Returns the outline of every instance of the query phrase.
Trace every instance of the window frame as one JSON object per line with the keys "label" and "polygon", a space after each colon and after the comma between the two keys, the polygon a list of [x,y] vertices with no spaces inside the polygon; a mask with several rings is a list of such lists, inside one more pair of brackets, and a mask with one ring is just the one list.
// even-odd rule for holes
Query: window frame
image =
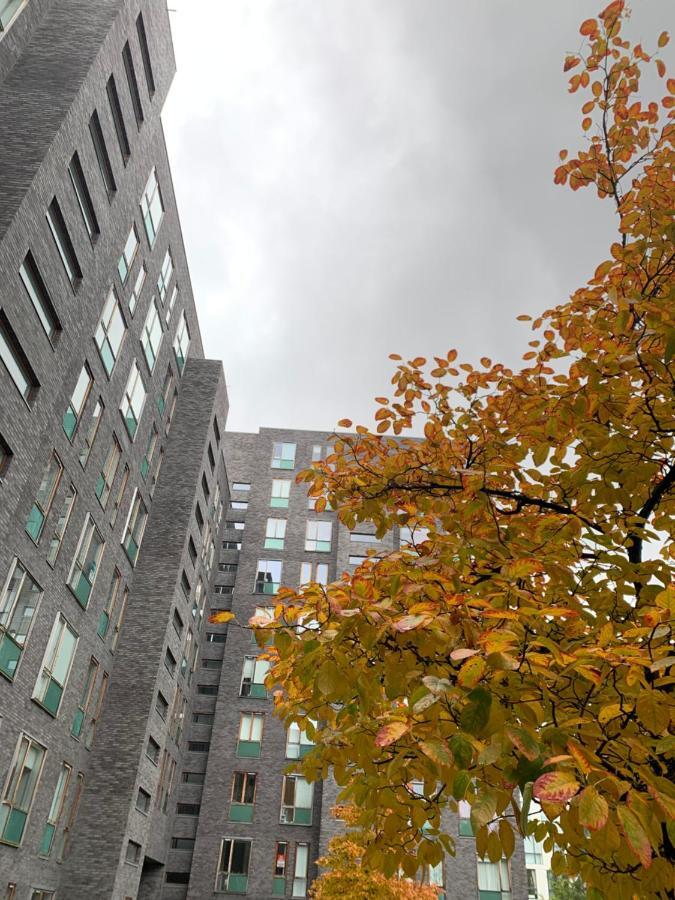
{"label": "window frame", "polygon": [[[79,636],[62,612],[58,612],[52,626],[32,694],[31,699],[55,719],[57,717],[72,669],[78,646]],[[71,641],[70,649],[65,642],[69,633]],[[50,697],[50,691],[54,688],[56,697]],[[67,649],[62,653],[64,645]],[[63,673],[59,672],[63,667]]]}
{"label": "window frame", "polygon": [[[22,730],[19,735],[10,766],[6,776],[0,801],[0,843],[17,847],[21,846],[30,814],[37,794],[47,752],[47,748]],[[23,774],[27,756],[34,747],[39,751],[35,766],[30,769],[31,773],[28,777],[30,788],[30,795],[25,803],[22,797],[26,792]],[[10,840],[6,832],[16,811],[24,818],[20,822],[20,832],[17,840]],[[10,810],[4,815],[4,808]]]}
{"label": "window frame", "polygon": [[[14,681],[38,611],[44,592],[42,588],[16,555],[11,564],[0,597],[0,673],[10,681]],[[16,625],[25,626],[23,634],[17,635],[18,627],[12,628],[12,623],[17,611],[21,612]],[[25,587],[33,594],[32,605],[26,604],[22,598]],[[22,571],[10,600],[10,591],[18,568]],[[4,642],[9,642],[10,650],[9,663],[14,662],[14,668],[6,665],[7,655]],[[26,615],[30,610],[30,618]]]}
{"label": "window frame", "polygon": [[[87,609],[101,565],[101,561],[105,547],[105,540],[98,527],[92,515],[88,513],[85,518],[82,530],[70,570],[67,583],[69,588],[83,609]],[[85,572],[85,566],[90,553],[95,534],[98,538],[98,545],[95,555],[86,566],[88,572]],[[79,596],[81,591],[87,596]],[[77,577],[77,584],[73,583]]]}

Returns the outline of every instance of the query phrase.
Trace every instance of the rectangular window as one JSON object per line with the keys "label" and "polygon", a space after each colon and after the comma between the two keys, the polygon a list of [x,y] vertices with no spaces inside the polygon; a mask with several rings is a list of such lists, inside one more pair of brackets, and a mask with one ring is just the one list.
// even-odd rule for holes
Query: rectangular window
{"label": "rectangular window", "polygon": [[78,772],[75,786],[66,823],[61,834],[57,836],[55,843],[57,861],[61,862],[67,857],[70,847],[70,839],[74,828],[84,783],[84,776],[82,772]]}
{"label": "rectangular window", "polygon": [[46,858],[50,856],[54,843],[54,837],[64,813],[66,800],[72,774],[72,767],[64,762],[61,767],[44,829],[37,855]]}
{"label": "rectangular window", "polygon": [[140,243],[135,223],[131,227],[121,255],[118,261],[118,273],[122,284],[125,284],[136,257]]}
{"label": "rectangular window", "polygon": [[58,614],[52,628],[43,659],[40,671],[32,696],[38,703],[52,715],[56,717],[70,672],[78,641],[78,636],[62,614]]}
{"label": "rectangular window", "polygon": [[6,475],[14,453],[0,434],[0,480]]}
{"label": "rectangular window", "polygon": [[141,845],[132,840],[128,840],[125,856],[125,862],[132,865],[139,865],[141,860],[141,852],[142,850]]}
{"label": "rectangular window", "polygon": [[169,705],[168,702],[162,693],[158,691],[155,702],[155,708],[160,717],[165,720],[167,718]]}
{"label": "rectangular window", "polygon": [[144,814],[149,814],[151,803],[151,795],[141,787],[138,790],[136,802],[135,806],[138,811]]}
{"label": "rectangular window", "polygon": [[117,140],[124,166],[130,157],[131,151],[121,106],[114,76],[111,74],[107,82],[106,90]]}
{"label": "rectangular window", "polygon": [[380,539],[373,533],[368,533],[350,532],[350,541],[354,542],[365,543],[380,543]]}
{"label": "rectangular window", "polygon": [[139,13],[136,22],[136,27],[145,77],[149,95],[151,99],[155,92],[155,85],[147,37],[142,13]]}
{"label": "rectangular window", "polygon": [[77,550],[69,575],[68,584],[83,608],[87,608],[104,548],[104,541],[92,518],[89,514],[84,524]]}
{"label": "rectangular window", "polygon": [[111,648],[111,652],[115,652],[123,623],[128,602],[129,590],[125,586],[122,599],[122,603],[120,604],[116,622],[114,627]]}
{"label": "rectangular window", "polygon": [[39,386],[37,378],[14,333],[4,312],[0,309],[0,357],[10,377],[26,402],[31,403]]}
{"label": "rectangular window", "polygon": [[109,677],[109,673],[103,672],[100,685],[94,713],[90,722],[85,738],[85,748],[90,749],[93,743],[96,728],[101,716],[104,702],[107,692]]}
{"label": "rectangular window", "polygon": [[97,111],[94,111],[90,119],[89,128],[99,168],[108,199],[111,200],[117,189],[103,133]]}
{"label": "rectangular window", "polygon": [[201,772],[193,772],[183,771],[181,779],[183,783],[204,784],[205,773]]}
{"label": "rectangular window", "polygon": [[47,221],[67,276],[74,289],[82,279],[82,272],[63,216],[57,200],[55,196],[50,203],[46,215]]}
{"label": "rectangular window", "polygon": [[133,289],[129,297],[128,305],[130,314],[133,316],[134,312],[139,300],[146,280],[147,273],[144,262],[142,263],[136,277]]}
{"label": "rectangular window", "polygon": [[229,818],[232,821],[251,823],[253,819],[253,813],[256,789],[256,773],[234,772],[233,777]]}
{"label": "rectangular window", "polygon": [[233,585],[226,585],[218,584],[214,586],[214,593],[221,595],[229,595],[233,594]]}
{"label": "rectangular window", "polygon": [[[167,884],[181,884],[188,885],[190,881],[190,871],[167,871],[166,873],[165,880]],[[131,900],[131,898],[125,898],[125,900]]]}
{"label": "rectangular window", "polygon": [[201,661],[201,667],[208,669],[222,669],[223,661],[222,659],[203,658]]}
{"label": "rectangular window", "polygon": [[312,455],[311,457],[312,461],[320,461],[323,456],[322,445],[313,445],[312,450]]}
{"label": "rectangular window", "polygon": [[78,154],[76,151],[72,157],[68,168],[78,204],[88,235],[93,244],[100,234],[100,230],[92,200]]}
{"label": "rectangular window", "polygon": [[236,573],[238,569],[238,563],[219,563],[218,568],[219,571],[225,573]]}
{"label": "rectangular window", "polygon": [[289,504],[289,500],[291,483],[290,479],[274,479],[272,482],[272,489],[270,506],[274,507],[281,508],[287,508]]}
{"label": "rectangular window", "polygon": [[148,515],[146,507],[140,494],[136,488],[133,498],[122,541],[122,544],[131,563],[135,565],[139,552]]}
{"label": "rectangular window", "polygon": [[267,698],[267,691],[264,683],[270,667],[269,661],[255,656],[245,656],[240,687],[240,696],[244,696],[256,698]]}
{"label": "rectangular window", "polygon": [[[0,0],[0,35],[9,28],[17,14],[20,12],[23,5],[23,0]],[[7,898],[7,900],[12,900],[12,898]],[[15,886],[16,885],[10,885],[10,887]]]}
{"label": "rectangular window", "polygon": [[251,841],[240,839],[223,839],[221,847],[215,886],[215,892],[235,893],[246,894],[248,883],[248,877],[251,846]]}
{"label": "rectangular window", "polygon": [[330,552],[331,546],[332,522],[314,520],[306,523],[305,551]]}
{"label": "rectangular window", "polygon": [[155,240],[163,217],[164,211],[163,203],[155,169],[153,169],[150,174],[148,181],[144,189],[140,204],[141,211],[147,238],[150,247],[154,246]]}
{"label": "rectangular window", "polygon": [[68,523],[73,510],[77,494],[76,490],[72,482],[67,489],[64,496],[60,513],[54,527],[47,556],[47,562],[53,566],[57,558]]}
{"label": "rectangular window", "polygon": [[123,500],[130,473],[129,466],[125,464],[115,500],[111,512],[110,523],[111,527],[114,527],[121,504]]}
{"label": "rectangular window", "polygon": [[283,779],[281,812],[280,819],[281,824],[291,824],[310,825],[312,820],[313,785],[300,775],[285,775]]}
{"label": "rectangular window", "polygon": [[276,594],[279,588],[281,580],[282,562],[278,560],[259,560],[257,570],[255,584],[255,593]]}
{"label": "rectangular window", "polygon": [[26,825],[39,780],[46,752],[45,748],[22,733],[19,739],[6,781],[0,806],[0,841],[16,846],[21,844]]}
{"label": "rectangular window", "polygon": [[296,898],[303,898],[307,896],[308,865],[309,861],[309,844],[305,843],[296,843],[293,884],[291,897]]}
{"label": "rectangular window", "polygon": [[94,335],[95,342],[108,377],[112,374],[126,331],[126,324],[123,317],[121,308],[114,287],[111,287]]}
{"label": "rectangular window", "polygon": [[175,306],[178,295],[178,286],[174,285],[168,304],[166,305],[165,320],[167,327],[168,327],[171,319],[173,310]]}
{"label": "rectangular window", "polygon": [[320,563],[314,564],[310,562],[303,562],[301,565],[300,582],[301,586],[313,583],[324,585],[328,584],[328,565],[325,563]]}
{"label": "rectangular window", "polygon": [[29,251],[19,269],[20,277],[42,326],[50,341],[54,343],[61,330],[61,325],[44,282],[31,252]]}
{"label": "rectangular window", "polygon": [[160,448],[156,463],[155,468],[151,477],[149,488],[149,492],[151,497],[153,496],[154,492],[158,479],[164,455],[164,449]]}
{"label": "rectangular window", "polygon": [[176,668],[177,663],[175,657],[168,646],[165,651],[164,664],[169,674],[173,677],[175,676]]}
{"label": "rectangular window", "polygon": [[288,850],[289,844],[286,842],[277,842],[275,850],[272,895],[281,897],[285,896],[285,880],[288,862]]}
{"label": "rectangular window", "polygon": [[366,561],[369,557],[358,555],[350,555],[348,561],[350,565],[356,566],[361,564]]}
{"label": "rectangular window", "polygon": [[190,335],[185,313],[183,309],[174,340],[174,351],[178,368],[180,374],[182,374],[185,364],[187,358],[190,340]]}
{"label": "rectangular window", "polygon": [[100,615],[97,629],[97,633],[100,638],[105,640],[109,627],[119,596],[122,580],[121,572],[115,568],[112,576],[111,581],[106,599],[105,606]]}
{"label": "rectangular window", "polygon": [[499,863],[477,860],[478,886],[478,892],[479,900],[510,900],[511,894],[510,876],[508,862],[503,859]]}
{"label": "rectangular window", "polygon": [[146,757],[152,761],[154,765],[158,765],[160,754],[160,747],[158,743],[151,737],[149,737],[148,744],[146,750]]}
{"label": "rectangular window", "polygon": [[160,416],[163,414],[169,399],[173,385],[173,376],[170,366],[165,375],[163,383],[162,392],[157,398],[157,406]]}
{"label": "rectangular window", "polygon": [[79,454],[79,461],[82,468],[85,468],[96,438],[104,410],[103,400],[99,397],[95,404],[91,417],[90,424],[84,439],[83,445]]}
{"label": "rectangular window", "polygon": [[143,328],[141,336],[141,344],[149,370],[153,372],[163,337],[162,323],[158,308],[153,300],[150,305]]}
{"label": "rectangular window", "polygon": [[171,849],[193,851],[195,842],[195,838],[177,837],[172,837],[171,842]]}
{"label": "rectangular window", "polygon": [[86,403],[93,384],[93,377],[87,363],[85,362],[80,373],[74,390],[63,418],[63,428],[67,437],[72,441],[80,421],[81,415]]}
{"label": "rectangular window", "polygon": [[230,504],[230,508],[234,510],[246,510],[248,507],[248,502],[244,501],[237,500],[233,500]]}
{"label": "rectangular window", "polygon": [[122,452],[119,442],[114,433],[112,436],[112,442],[109,448],[103,468],[100,473],[97,480],[95,490],[96,495],[102,507],[105,509],[109,498],[121,458]]}
{"label": "rectangular window", "polygon": [[241,542],[232,541],[228,540],[222,541],[222,550],[234,550],[238,551],[241,550]]}
{"label": "rectangular window", "polygon": [[300,726],[296,723],[291,723],[287,730],[286,747],[286,759],[301,759],[309,753],[314,746],[314,742],[308,737],[306,732],[300,729]]}
{"label": "rectangular window", "polygon": [[264,715],[260,713],[245,713],[241,714],[236,755],[241,758],[256,758],[260,757],[263,728]]}
{"label": "rectangular window", "polygon": [[193,752],[205,753],[209,752],[210,746],[210,742],[204,741],[188,741],[188,745],[187,747],[188,751]]}
{"label": "rectangular window", "polygon": [[148,439],[145,456],[141,464],[140,472],[143,479],[146,479],[157,447],[158,439],[158,432],[156,427],[153,423]]}
{"label": "rectangular window", "polygon": [[11,680],[13,679],[29,634],[31,624],[36,612],[39,601],[42,595],[42,590],[23,566],[19,560],[15,558],[5,585],[0,603],[0,672]]}
{"label": "rectangular window", "polygon": [[133,59],[128,41],[124,45],[122,53],[123,63],[128,85],[137,126],[139,129],[144,120],[144,116],[138,86]]}
{"label": "rectangular window", "polygon": [[201,806],[197,803],[177,803],[176,809],[177,815],[197,816],[199,815]]}
{"label": "rectangular window", "polygon": [[295,443],[276,442],[273,445],[273,451],[271,467],[279,469],[293,469],[295,466],[295,459],[296,447]]}
{"label": "rectangular window", "polygon": [[170,406],[168,414],[166,420],[165,430],[165,434],[168,435],[172,421],[174,416],[178,398],[178,392],[176,388],[174,388]]}
{"label": "rectangular window", "polygon": [[99,668],[99,662],[91,656],[88,666],[80,702],[76,711],[71,728],[72,737],[79,738],[82,733],[84,723],[86,718],[91,712],[95,690],[96,681]]}
{"label": "rectangular window", "polygon": [[168,249],[163,260],[161,271],[158,277],[157,286],[158,292],[161,301],[163,305],[167,295],[168,289],[174,270],[174,266],[171,251]]}
{"label": "rectangular window", "polygon": [[251,488],[251,484],[242,482],[233,482],[231,487],[232,491],[243,491],[248,492]]}
{"label": "rectangular window", "polygon": [[39,541],[48,514],[59,486],[63,471],[63,465],[56,452],[52,451],[48,463],[43,472],[40,484],[25,527],[26,531],[35,543]]}
{"label": "rectangular window", "polygon": [[217,696],[218,690],[218,685],[197,684],[197,693],[201,695],[208,696]]}
{"label": "rectangular window", "polygon": [[163,753],[155,805],[161,812],[166,813],[170,796],[173,790],[176,770],[176,762],[167,750],[165,749]]}
{"label": "rectangular window", "polygon": [[134,439],[143,410],[146,398],[146,391],[137,361],[135,359],[132,364],[123,399],[120,408],[130,439]]}
{"label": "rectangular window", "polygon": [[225,643],[227,636],[226,632],[206,632],[206,641],[212,643]]}
{"label": "rectangular window", "polygon": [[283,549],[286,529],[286,520],[275,518],[268,518],[267,521],[264,549]]}

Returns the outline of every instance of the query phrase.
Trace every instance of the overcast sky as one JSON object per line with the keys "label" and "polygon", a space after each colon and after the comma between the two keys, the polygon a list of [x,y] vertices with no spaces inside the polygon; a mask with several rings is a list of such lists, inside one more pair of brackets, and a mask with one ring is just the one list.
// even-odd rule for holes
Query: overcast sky
{"label": "overcast sky", "polygon": [[[564,54],[579,48],[578,24],[603,6],[586,0],[243,0],[169,0],[178,70],[165,110],[164,121],[192,280],[207,356],[223,359],[230,398],[229,429],[256,431],[260,426],[329,429],[343,416],[370,425],[376,395],[389,394],[392,351],[407,356],[443,354],[453,346],[469,361],[485,355],[514,365],[531,336],[516,314],[537,312],[563,300],[604,259],[613,226],[611,208],[590,194],[553,186],[552,175],[561,147],[579,147],[579,95],[569,95],[562,67]],[[668,0],[636,0],[628,34],[650,49],[673,13]]]}

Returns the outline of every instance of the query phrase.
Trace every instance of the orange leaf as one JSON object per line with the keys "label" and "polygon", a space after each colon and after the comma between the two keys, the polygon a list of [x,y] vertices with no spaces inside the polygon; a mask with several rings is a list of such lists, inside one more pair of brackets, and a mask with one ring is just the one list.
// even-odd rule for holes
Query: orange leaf
{"label": "orange leaf", "polygon": [[667,87],[668,91],[672,94],[675,94],[675,78],[670,78],[667,82]]}
{"label": "orange leaf", "polygon": [[457,680],[459,685],[464,688],[474,688],[478,683],[485,672],[486,666],[485,660],[478,655],[466,660],[459,671]]}
{"label": "orange leaf", "polygon": [[585,131],[589,130],[592,124],[592,120],[591,117],[587,117],[583,119],[582,124],[582,129]]}
{"label": "orange leaf", "polygon": [[658,39],[658,47],[661,48],[665,47],[669,41],[669,36],[668,32],[664,31],[660,35]]}
{"label": "orange leaf", "polygon": [[563,161],[565,160],[568,154],[568,149],[564,149],[560,151],[559,156],[560,160]]}
{"label": "orange leaf", "polygon": [[666,66],[662,59],[657,59],[656,64],[657,72],[661,78],[665,77],[666,71]]}
{"label": "orange leaf", "polygon": [[378,732],[375,739],[375,745],[379,747],[385,747],[393,743],[409,731],[409,725],[403,722],[393,722],[382,727]]}
{"label": "orange leaf", "polygon": [[572,773],[567,771],[554,771],[540,776],[533,785],[533,795],[537,800],[554,803],[565,803],[579,792],[579,784]]}
{"label": "orange leaf", "polygon": [[352,427],[352,421],[349,419],[345,418],[338,421],[338,426],[348,428]]}
{"label": "orange leaf", "polygon": [[576,56],[566,56],[563,71],[566,72],[575,67],[580,63],[580,58]]}
{"label": "orange leaf", "polygon": [[594,34],[598,29],[598,22],[594,19],[586,19],[580,27],[580,34],[584,36],[590,36]]}

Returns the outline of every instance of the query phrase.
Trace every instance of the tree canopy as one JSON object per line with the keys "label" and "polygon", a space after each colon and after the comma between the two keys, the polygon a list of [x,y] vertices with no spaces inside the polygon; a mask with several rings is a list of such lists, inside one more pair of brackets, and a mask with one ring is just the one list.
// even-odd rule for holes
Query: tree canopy
{"label": "tree canopy", "polygon": [[[534,833],[552,853],[553,872],[583,878],[595,898],[672,897],[675,830],[672,625],[675,600],[672,578],[675,465],[674,147],[675,79],[668,78],[659,51],[669,39],[663,32],[652,51],[623,37],[628,11],[618,0],[581,25],[582,48],[565,59],[570,91],[583,93],[583,150],[561,153],[554,180],[573,189],[591,188],[616,211],[616,232],[608,237],[608,253],[584,286],[531,322],[534,333],[519,372],[484,357],[478,365],[460,361],[454,348],[443,357],[396,360],[392,397],[379,397],[375,431],[343,419],[330,456],[300,475],[321,513],[328,501],[346,527],[373,522],[379,537],[400,526],[412,530],[411,541],[365,562],[333,584],[280,590],[274,624],[252,620],[262,643],[272,628],[274,666],[268,682],[284,686],[277,696],[277,714],[308,729],[318,745],[301,766],[311,779],[333,773],[347,800],[358,808],[358,825],[371,834],[362,854],[367,865],[388,875],[436,862],[454,847],[440,813],[468,801],[479,853],[494,861],[513,852],[516,834]],[[654,65],[665,97],[647,103],[638,97],[642,70]],[[544,821],[527,818],[532,797],[541,804]]]}

